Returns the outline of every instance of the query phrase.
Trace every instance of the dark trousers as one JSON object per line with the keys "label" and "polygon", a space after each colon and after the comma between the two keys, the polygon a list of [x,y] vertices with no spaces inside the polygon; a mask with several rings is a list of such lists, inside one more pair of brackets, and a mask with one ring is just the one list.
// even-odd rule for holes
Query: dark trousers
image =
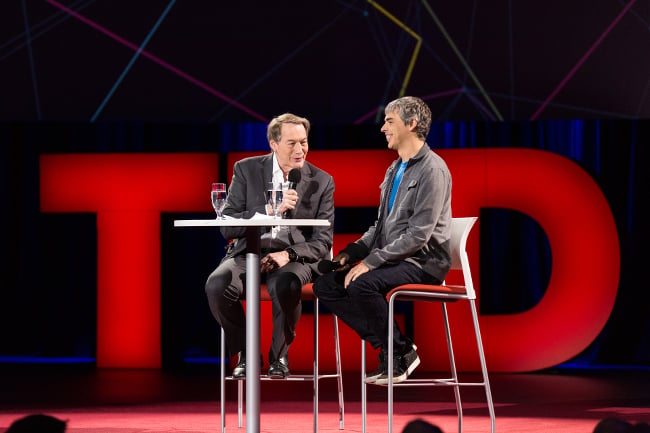
{"label": "dark trousers", "polygon": [[[227,345],[230,355],[245,351],[246,333],[245,312],[241,301],[245,296],[245,282],[246,260],[244,256],[238,256],[223,261],[209,276],[205,285],[205,291],[212,314],[224,330]],[[312,280],[312,266],[295,262],[291,262],[276,271],[263,275],[272,303],[273,326],[271,347],[269,351],[269,363],[287,355],[289,346],[295,337],[295,327],[300,317],[302,308],[301,299],[302,286]]]}
{"label": "dark trousers", "polygon": [[[391,289],[399,285],[416,283],[433,284],[440,284],[439,280],[427,274],[420,268],[408,262],[401,262],[394,265],[386,265],[361,275],[346,288],[343,287],[344,272],[332,272],[319,277],[314,284],[314,291],[320,302],[345,323],[357,332],[360,337],[370,343],[374,349],[381,347],[385,350],[388,346],[387,334],[388,328],[388,305],[385,296]],[[396,322],[394,322],[394,352],[400,354],[410,350],[411,342],[403,336]]]}

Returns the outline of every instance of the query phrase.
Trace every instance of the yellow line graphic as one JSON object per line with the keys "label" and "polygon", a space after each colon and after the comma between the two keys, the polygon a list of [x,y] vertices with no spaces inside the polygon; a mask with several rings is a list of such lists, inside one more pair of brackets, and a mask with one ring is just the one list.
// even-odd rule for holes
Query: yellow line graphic
{"label": "yellow line graphic", "polygon": [[399,93],[400,97],[404,96],[408,84],[410,80],[411,75],[414,68],[416,59],[419,53],[422,41],[422,37],[408,27],[380,5],[372,0],[367,0],[370,4],[414,38],[417,42],[411,57],[407,71]]}
{"label": "yellow line graphic", "polygon": [[484,89],[472,70],[447,32],[445,28],[426,0],[422,0],[423,5],[427,10],[443,35],[458,58],[483,96],[486,100],[488,104],[495,114],[498,120],[503,121],[503,118],[499,111],[496,107],[487,93]]}

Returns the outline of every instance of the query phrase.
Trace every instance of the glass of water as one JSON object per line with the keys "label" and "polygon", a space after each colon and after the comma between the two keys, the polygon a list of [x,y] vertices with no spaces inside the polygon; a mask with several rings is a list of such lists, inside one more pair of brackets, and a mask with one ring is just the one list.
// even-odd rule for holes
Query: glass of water
{"label": "glass of water", "polygon": [[281,218],[282,216],[279,211],[282,203],[283,197],[283,187],[282,183],[278,182],[267,182],[266,195],[267,210],[267,214],[272,216],[276,218]]}
{"label": "glass of water", "polygon": [[211,198],[213,207],[217,215],[217,219],[223,219],[222,212],[225,206],[227,198],[227,191],[225,183],[212,183]]}

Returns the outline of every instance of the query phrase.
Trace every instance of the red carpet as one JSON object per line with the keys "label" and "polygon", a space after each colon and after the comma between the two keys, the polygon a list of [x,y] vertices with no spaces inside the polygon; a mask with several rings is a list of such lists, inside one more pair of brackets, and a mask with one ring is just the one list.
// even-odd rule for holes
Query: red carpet
{"label": "red carpet", "polygon": [[[0,372],[0,432],[4,431],[13,420],[30,413],[46,413],[68,420],[68,433],[218,432],[220,424],[217,376],[212,373],[190,374],[167,374],[159,371],[135,370],[87,370],[83,372],[39,367],[12,369],[2,368]],[[637,372],[624,373],[596,372],[570,374],[566,372],[512,375],[494,374],[491,378],[496,415],[496,431],[502,433],[550,432],[557,433],[590,433],[601,418],[613,416],[636,422],[641,421],[650,422],[650,372]],[[262,382],[261,432],[312,432],[311,383]],[[398,433],[407,422],[415,418],[422,418],[439,426],[446,433],[457,432],[457,419],[451,391],[446,389],[404,388],[396,390],[394,431]],[[462,390],[464,406],[463,432],[489,432],[489,418],[480,389]],[[345,378],[345,432],[361,432],[360,386],[357,373],[348,373]],[[387,424],[385,388],[369,387],[367,432],[387,432]],[[338,432],[334,382],[324,381],[321,385],[319,432]],[[233,383],[228,383],[227,432],[246,432],[237,428],[236,389]]]}

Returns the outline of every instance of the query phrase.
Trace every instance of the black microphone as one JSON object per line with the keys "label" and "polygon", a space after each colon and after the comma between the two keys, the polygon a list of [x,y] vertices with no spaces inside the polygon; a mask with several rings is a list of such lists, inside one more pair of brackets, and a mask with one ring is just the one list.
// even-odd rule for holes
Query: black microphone
{"label": "black microphone", "polygon": [[342,267],[343,265],[339,262],[337,262],[329,260],[322,260],[318,263],[317,267],[319,272],[323,274],[331,272]]}
{"label": "black microphone", "polygon": [[[301,174],[300,169],[296,168],[292,168],[288,174],[287,178],[289,185],[289,189],[295,189],[298,183],[300,182],[301,178]],[[291,212],[292,211],[288,210],[284,212],[283,216],[286,220],[291,218]]]}
{"label": "black microphone", "polygon": [[289,189],[295,189],[298,183],[300,182],[301,178],[301,174],[300,169],[296,168],[294,168],[290,170],[290,171],[287,178],[289,183]]}

